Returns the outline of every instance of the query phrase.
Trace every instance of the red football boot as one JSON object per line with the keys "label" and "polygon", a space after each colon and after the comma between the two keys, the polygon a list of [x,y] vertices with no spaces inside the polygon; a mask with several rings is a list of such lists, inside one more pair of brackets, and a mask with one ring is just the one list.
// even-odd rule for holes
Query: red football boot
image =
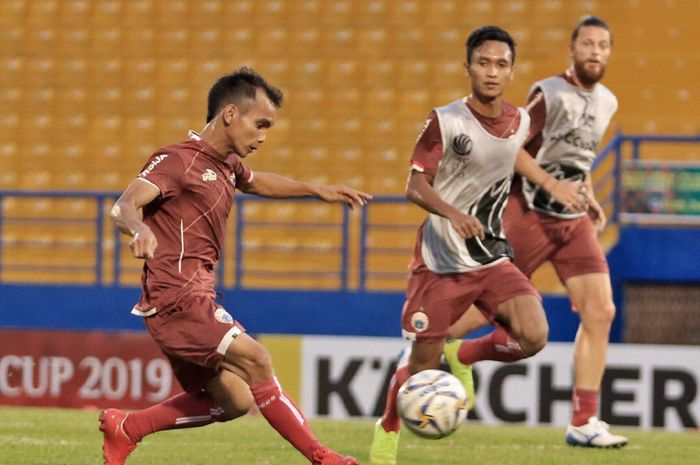
{"label": "red football boot", "polygon": [[348,456],[342,456],[327,447],[321,447],[315,451],[312,456],[312,465],[358,465],[357,461],[354,457]]}
{"label": "red football boot", "polygon": [[137,444],[126,433],[123,428],[123,424],[128,414],[116,409],[108,409],[101,412],[99,419],[100,424],[99,429],[104,433],[103,452],[104,465],[123,465],[130,454],[136,448]]}

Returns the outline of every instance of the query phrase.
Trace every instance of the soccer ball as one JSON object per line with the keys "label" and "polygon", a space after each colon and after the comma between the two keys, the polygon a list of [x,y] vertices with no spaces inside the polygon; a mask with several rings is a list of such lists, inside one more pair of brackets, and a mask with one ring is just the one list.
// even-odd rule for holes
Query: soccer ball
{"label": "soccer ball", "polygon": [[453,375],[441,370],[431,369],[419,372],[413,375],[401,386],[397,395],[397,405],[398,413],[404,424],[413,432],[419,436],[429,439],[438,439],[448,436],[458,429],[465,421],[467,414],[466,402],[467,398],[464,388],[458,379]]}

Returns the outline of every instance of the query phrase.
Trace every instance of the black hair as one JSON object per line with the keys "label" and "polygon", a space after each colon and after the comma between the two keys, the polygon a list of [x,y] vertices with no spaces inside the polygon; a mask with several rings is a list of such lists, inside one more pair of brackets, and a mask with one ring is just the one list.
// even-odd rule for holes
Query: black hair
{"label": "black hair", "polygon": [[255,99],[256,95],[257,89],[262,89],[270,100],[277,108],[281,107],[283,99],[283,93],[277,88],[272,86],[261,76],[251,68],[247,67],[242,67],[232,73],[223,76],[213,85],[208,94],[208,102],[206,122],[210,122],[224,106],[232,103],[240,106],[243,99]]}
{"label": "black hair", "polygon": [[515,49],[515,41],[508,32],[497,26],[488,25],[474,30],[469,36],[466,42],[467,54],[467,64],[470,64],[473,53],[474,50],[482,45],[486,41],[493,40],[506,43],[509,47],[512,54],[512,60],[511,64],[515,64],[515,58],[516,54]]}
{"label": "black hair", "polygon": [[605,21],[598,17],[594,16],[587,16],[577,24],[572,33],[571,38],[572,45],[576,40],[582,27],[591,26],[599,27],[607,31],[610,35],[610,41],[612,46],[612,33],[609,27]]}

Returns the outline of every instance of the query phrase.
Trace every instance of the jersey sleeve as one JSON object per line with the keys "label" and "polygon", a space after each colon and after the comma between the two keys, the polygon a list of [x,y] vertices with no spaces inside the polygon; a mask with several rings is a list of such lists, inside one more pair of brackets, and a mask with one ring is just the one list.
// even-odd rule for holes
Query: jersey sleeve
{"label": "jersey sleeve", "polygon": [[252,170],[244,164],[242,160],[237,156],[235,156],[232,167],[235,178],[234,184],[237,188],[240,184],[247,184],[251,182],[254,178],[254,174]]}
{"label": "jersey sleeve", "polygon": [[171,153],[157,152],[150,157],[137,177],[146,181],[158,187],[163,198],[169,198],[175,196],[181,192],[185,184],[184,179],[184,166],[181,157],[176,153]]}
{"label": "jersey sleeve", "polygon": [[525,149],[534,157],[543,143],[542,135],[542,131],[544,127],[546,116],[546,107],[543,92],[538,88],[533,91],[529,97],[526,109],[530,117],[530,126],[525,145]]}
{"label": "jersey sleeve", "polygon": [[411,170],[424,173],[433,178],[437,172],[438,166],[443,155],[443,150],[442,137],[436,112],[432,111],[428,117],[423,130],[419,136],[411,158]]}

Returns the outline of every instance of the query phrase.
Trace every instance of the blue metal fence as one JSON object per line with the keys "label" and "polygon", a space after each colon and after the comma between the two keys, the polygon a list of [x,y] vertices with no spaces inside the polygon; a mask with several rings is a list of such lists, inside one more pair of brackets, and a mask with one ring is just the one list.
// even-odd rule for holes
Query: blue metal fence
{"label": "blue metal fence", "polygon": [[[417,224],[376,212],[389,206],[390,210],[404,208],[407,202],[403,196],[378,196],[356,216],[345,206],[335,206],[337,215],[326,221],[310,221],[298,219],[275,221],[255,219],[246,214],[248,206],[256,204],[267,207],[277,201],[242,195],[237,197],[230,238],[233,247],[225,247],[217,271],[220,285],[225,288],[260,287],[277,280],[281,283],[272,287],[317,288],[313,283],[325,280],[327,289],[352,290],[380,289],[387,286],[385,281],[394,279],[402,285],[410,255],[411,240],[398,240],[414,237]],[[0,283],[21,282],[49,282],[66,283],[75,282],[103,286],[119,286],[137,283],[139,263],[132,259],[125,263],[123,245],[126,241],[109,222],[108,212],[119,193],[78,191],[70,192],[0,190]],[[640,144],[647,142],[676,143],[700,143],[700,136],[616,135],[602,150],[594,165],[595,190],[613,222],[617,221],[620,202],[620,171],[624,160],[640,158]],[[292,229],[298,235],[326,230],[333,245],[326,247],[310,245],[295,245],[291,259],[307,256],[313,262],[322,258],[334,257],[330,266],[320,270],[298,269],[292,261],[276,269],[256,268],[255,253],[279,252],[279,246],[265,244],[254,251],[246,242],[259,231]],[[82,199],[92,203],[93,211],[74,216],[55,216],[52,211],[29,215],[18,208],[8,209],[9,202],[28,199],[57,201]],[[29,236],[65,224],[79,225],[91,236],[78,244],[66,244],[66,239],[56,239],[43,249]],[[47,263],[39,252],[36,262],[17,260],[24,251],[43,251],[61,258],[58,264]],[[373,269],[369,259],[378,255],[396,258],[398,265],[389,270]],[[389,243],[375,244],[369,242],[372,235],[388,233]],[[23,240],[9,240],[8,235],[11,229],[27,237]],[[81,282],[79,273],[90,266],[93,272]],[[74,259],[63,253],[61,248],[72,250]],[[283,202],[311,202],[308,198]],[[624,152],[627,146],[631,147],[631,152]],[[305,284],[297,284],[302,279]]]}

